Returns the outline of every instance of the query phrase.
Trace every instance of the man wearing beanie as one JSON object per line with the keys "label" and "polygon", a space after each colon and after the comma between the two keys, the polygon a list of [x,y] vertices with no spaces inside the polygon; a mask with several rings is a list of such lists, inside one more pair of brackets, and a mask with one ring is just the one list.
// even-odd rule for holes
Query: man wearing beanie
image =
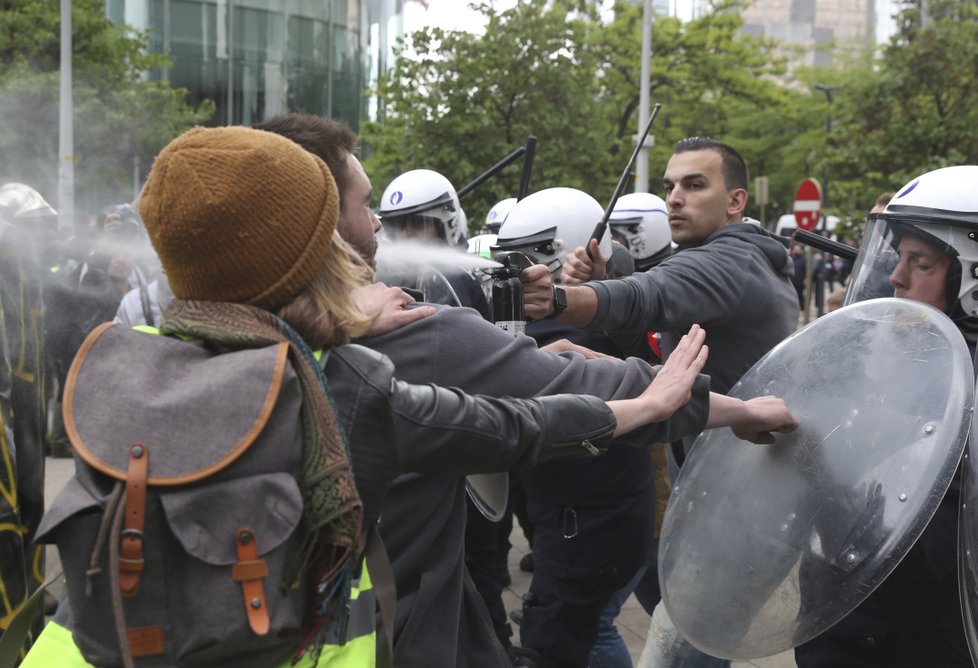
{"label": "man wearing beanie", "polygon": [[[512,663],[494,633],[488,612],[465,567],[463,550],[466,518],[464,477],[408,474],[395,479],[384,505],[379,529],[391,560],[398,592],[397,618],[394,629],[394,666],[429,666],[435,668],[508,666]],[[473,309],[436,306],[437,313],[380,336],[361,339],[357,342],[390,357],[400,379],[415,383],[431,383],[456,387],[466,392],[499,396],[534,397],[566,392],[581,392],[607,399],[634,396],[648,384],[654,370],[639,358],[586,360],[583,355],[571,352],[558,355],[538,349],[533,339],[522,335],[515,338],[482,319]],[[345,222],[376,220],[369,208],[370,182],[354,155],[356,141],[352,131],[333,120],[299,114],[287,114],[264,121],[258,127],[287,136],[326,161],[337,175],[352,164],[345,177],[339,176],[341,209],[338,227],[342,235]],[[648,446],[640,431],[629,436],[633,445]],[[561,665],[560,657],[549,657],[553,665]]]}

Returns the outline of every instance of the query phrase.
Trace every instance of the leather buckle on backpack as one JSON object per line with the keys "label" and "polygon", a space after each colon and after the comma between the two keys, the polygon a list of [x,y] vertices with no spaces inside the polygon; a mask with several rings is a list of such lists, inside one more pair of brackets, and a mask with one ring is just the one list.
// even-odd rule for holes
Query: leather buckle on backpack
{"label": "leather buckle on backpack", "polygon": [[270,622],[262,581],[268,574],[267,565],[264,559],[260,559],[254,531],[248,527],[239,531],[236,537],[236,548],[238,560],[232,567],[232,578],[241,583],[246,613],[250,627],[256,635],[263,636],[269,632]]}
{"label": "leather buckle on backpack", "polygon": [[149,474],[149,450],[145,445],[137,443],[131,446],[125,483],[125,516],[124,527],[120,534],[119,564],[120,588],[123,597],[134,597],[139,589],[140,577],[145,565],[143,550],[146,494]]}

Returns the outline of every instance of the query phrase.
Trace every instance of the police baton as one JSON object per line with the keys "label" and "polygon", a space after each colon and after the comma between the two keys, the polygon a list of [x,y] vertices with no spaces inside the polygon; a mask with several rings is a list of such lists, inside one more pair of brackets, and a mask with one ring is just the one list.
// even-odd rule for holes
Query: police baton
{"label": "police baton", "polygon": [[531,171],[534,158],[537,139],[534,135],[529,135],[527,140],[522,173],[519,187],[516,199],[520,201],[528,194]]}
{"label": "police baton", "polygon": [[477,187],[526,153],[527,149],[525,146],[521,146],[510,153],[494,165],[477,177],[471,182],[457,191],[457,195],[460,199]]}
{"label": "police baton", "polygon": [[803,244],[842,258],[851,260],[855,260],[858,254],[858,250],[846,245],[827,238],[821,235],[797,228],[793,234],[793,240]]}
{"label": "police baton", "polygon": [[[657,117],[662,104],[656,103],[648,121],[636,144],[635,148],[619,180],[612,197],[607,206],[600,221],[596,226],[590,239],[600,241],[606,232],[609,218],[614,207],[621,194],[626,180],[650,130]],[[593,259],[590,249],[590,240],[586,246],[586,251],[589,258]]]}

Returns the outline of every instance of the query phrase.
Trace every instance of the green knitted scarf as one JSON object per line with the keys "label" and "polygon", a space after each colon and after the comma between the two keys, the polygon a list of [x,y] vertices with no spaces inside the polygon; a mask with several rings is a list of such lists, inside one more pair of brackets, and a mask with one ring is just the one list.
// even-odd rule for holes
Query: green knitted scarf
{"label": "green knitted scarf", "polygon": [[219,348],[233,350],[271,346],[284,341],[289,342],[289,358],[301,384],[302,468],[298,481],[304,504],[302,522],[304,533],[303,548],[295,568],[296,582],[302,573],[308,573],[311,587],[309,628],[299,654],[308,650],[317,656],[324,641],[325,630],[334,623],[342,623],[349,591],[350,566],[359,543],[363,510],[354,482],[348,446],[336,420],[326,380],[309,347],[289,325],[264,309],[237,303],[173,300],[162,314],[160,333],[197,339]]}

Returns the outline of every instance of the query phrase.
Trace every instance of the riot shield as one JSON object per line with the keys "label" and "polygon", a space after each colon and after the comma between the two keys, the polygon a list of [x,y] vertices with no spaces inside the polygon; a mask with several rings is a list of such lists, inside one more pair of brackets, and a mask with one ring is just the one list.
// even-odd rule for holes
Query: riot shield
{"label": "riot shield", "polygon": [[768,447],[740,441],[728,429],[707,431],[694,445],[675,483],[660,538],[659,569],[663,600],[670,617],[684,637],[704,652],[724,658],[749,660],[789,650],[828,629],[862,602],[904,557],[931,518],[951,481],[970,429],[974,392],[971,358],[964,339],[950,319],[933,307],[905,299],[883,298],[853,304],[822,317],[778,345],[748,371],[729,394],[744,399],[765,395],[781,396],[799,419],[800,428]]}
{"label": "riot shield", "polygon": [[972,658],[978,665],[978,557],[978,479],[978,470],[976,462],[975,425],[973,424],[968,446],[962,465],[962,478],[961,505],[959,517],[959,536],[958,580],[961,598],[964,626]]}

